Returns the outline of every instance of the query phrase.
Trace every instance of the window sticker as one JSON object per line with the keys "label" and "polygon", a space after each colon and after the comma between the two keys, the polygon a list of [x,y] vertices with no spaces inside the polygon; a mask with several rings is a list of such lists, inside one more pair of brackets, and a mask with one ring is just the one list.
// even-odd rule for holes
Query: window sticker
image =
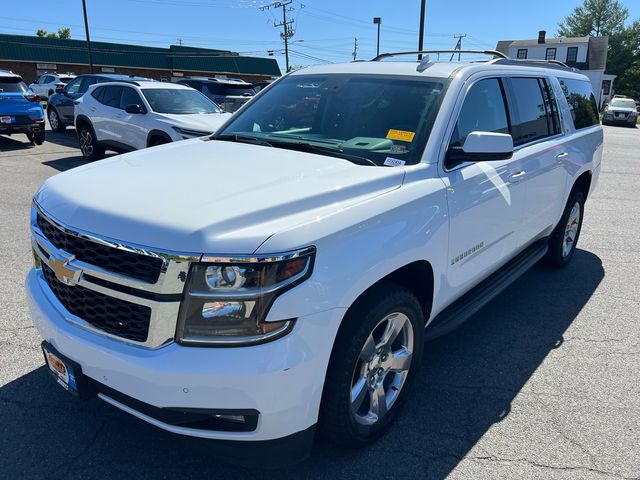
{"label": "window sticker", "polygon": [[415,132],[409,131],[390,129],[386,136],[387,139],[408,142],[412,142],[415,136]]}
{"label": "window sticker", "polygon": [[387,157],[384,162],[384,165],[387,166],[393,167],[404,166],[406,162],[402,160],[393,158],[391,157]]}

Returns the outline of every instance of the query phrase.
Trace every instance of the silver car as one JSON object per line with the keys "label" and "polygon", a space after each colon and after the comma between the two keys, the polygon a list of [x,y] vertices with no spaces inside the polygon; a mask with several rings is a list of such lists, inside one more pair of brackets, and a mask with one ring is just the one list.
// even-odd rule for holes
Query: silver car
{"label": "silver car", "polygon": [[634,126],[636,125],[638,114],[638,109],[635,101],[630,98],[613,98],[604,111],[603,124]]}

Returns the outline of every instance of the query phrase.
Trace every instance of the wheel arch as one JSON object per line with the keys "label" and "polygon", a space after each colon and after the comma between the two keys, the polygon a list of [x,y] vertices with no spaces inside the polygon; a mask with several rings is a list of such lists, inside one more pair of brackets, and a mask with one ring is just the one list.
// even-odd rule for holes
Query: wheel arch
{"label": "wheel arch", "polygon": [[571,191],[579,190],[583,192],[585,199],[588,197],[591,188],[592,178],[592,173],[589,169],[580,175],[574,182]]}
{"label": "wheel arch", "polygon": [[75,125],[76,131],[79,135],[79,129],[83,126],[87,126],[91,129],[95,136],[95,131],[91,122],[89,118],[84,115],[79,115],[75,120]]}
{"label": "wheel arch", "polygon": [[350,309],[365,297],[370,291],[379,287],[382,283],[389,282],[407,289],[417,298],[422,308],[425,322],[430,318],[433,302],[435,281],[433,268],[430,262],[426,260],[418,260],[404,265],[387,274],[368,287],[358,295],[350,307]]}
{"label": "wheel arch", "polygon": [[150,131],[147,137],[146,145],[147,147],[151,146],[152,143],[154,139],[158,138],[162,138],[166,140],[170,143],[173,141],[169,135],[165,132],[161,130],[155,129]]}

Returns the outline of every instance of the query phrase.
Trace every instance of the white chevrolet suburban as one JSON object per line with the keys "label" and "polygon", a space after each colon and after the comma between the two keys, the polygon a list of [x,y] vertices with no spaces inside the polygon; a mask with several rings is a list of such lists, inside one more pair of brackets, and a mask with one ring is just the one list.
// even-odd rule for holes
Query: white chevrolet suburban
{"label": "white chevrolet suburban", "polygon": [[386,54],[374,61],[307,68],[287,75],[260,92],[213,135],[125,154],[67,171],[48,179],[34,197],[31,222],[35,266],[26,281],[33,321],[41,336],[48,371],[64,389],[81,398],[94,396],[164,430],[187,435],[262,448],[275,444],[301,452],[309,449],[316,428],[333,441],[359,446],[378,438],[396,419],[420,367],[424,341],[454,329],[539,260],[558,268],[571,262],[580,232],[586,200],[598,181],[604,136],[588,78],[556,63],[511,60],[493,51],[490,60],[482,62],[395,61]]}

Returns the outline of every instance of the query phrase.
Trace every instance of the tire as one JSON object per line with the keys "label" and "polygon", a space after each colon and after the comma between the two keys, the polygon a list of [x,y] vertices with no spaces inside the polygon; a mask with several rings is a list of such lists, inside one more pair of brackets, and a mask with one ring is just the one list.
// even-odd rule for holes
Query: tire
{"label": "tire", "polygon": [[105,150],[103,146],[99,145],[96,141],[94,131],[90,126],[83,124],[78,131],[78,135],[80,143],[80,148],[84,158],[90,161],[98,160],[104,157]]}
{"label": "tire", "polygon": [[37,145],[41,145],[44,143],[45,139],[45,134],[44,129],[40,131],[35,133],[29,133],[28,132],[27,137],[32,144]]}
{"label": "tire", "polygon": [[[363,446],[376,440],[390,428],[402,408],[421,362],[424,339],[424,322],[423,313],[417,298],[407,290],[394,284],[384,282],[372,288],[348,310],[335,342],[326,376],[319,418],[319,429],[322,435],[333,443],[351,447]],[[395,340],[385,345],[383,341],[388,328],[397,325]],[[394,358],[398,370],[393,370]]]}
{"label": "tire", "polygon": [[66,130],[66,126],[65,126],[60,118],[58,113],[56,109],[52,107],[48,111],[48,117],[50,126],[53,131],[58,132],[63,132]]}
{"label": "tire", "polygon": [[545,263],[554,268],[565,268],[571,261],[575,252],[581,229],[584,215],[585,195],[581,190],[573,190],[570,195],[561,219],[550,236],[548,244],[549,248],[545,258]]}

